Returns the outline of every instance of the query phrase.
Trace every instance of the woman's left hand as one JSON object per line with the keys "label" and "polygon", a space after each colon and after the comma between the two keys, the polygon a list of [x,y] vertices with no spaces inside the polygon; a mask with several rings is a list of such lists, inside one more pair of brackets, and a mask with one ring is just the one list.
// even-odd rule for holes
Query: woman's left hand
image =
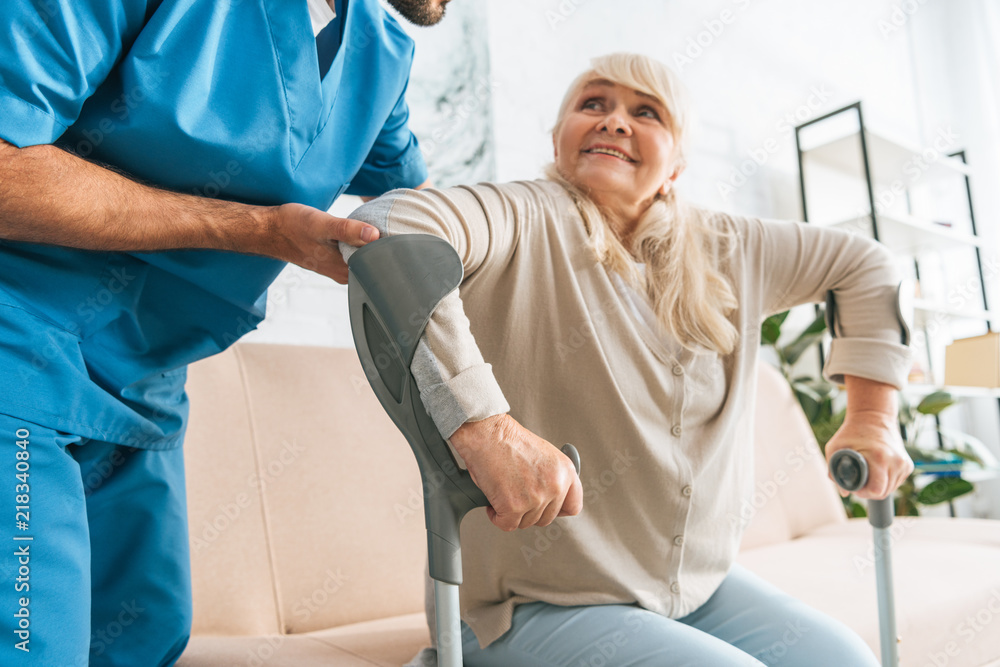
{"label": "woman's left hand", "polygon": [[[904,447],[896,420],[869,413],[855,416],[848,415],[841,427],[826,445],[825,452],[828,463],[835,452],[842,449],[854,449],[866,459],[869,471],[867,485],[854,492],[861,499],[884,499],[902,484],[914,469],[914,465]],[[845,497],[849,493],[838,486],[841,495]]]}

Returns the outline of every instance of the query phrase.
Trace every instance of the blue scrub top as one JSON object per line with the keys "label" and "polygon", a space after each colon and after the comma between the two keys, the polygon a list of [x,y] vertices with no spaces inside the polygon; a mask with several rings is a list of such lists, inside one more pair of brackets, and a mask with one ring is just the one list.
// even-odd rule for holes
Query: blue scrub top
{"label": "blue scrub top", "polygon": [[[0,137],[17,146],[53,143],[161,188],[260,205],[298,202],[326,210],[341,193],[377,195],[396,187],[413,187],[426,180],[427,171],[409,126],[405,95],[414,43],[375,0],[351,0],[347,5],[340,48],[322,80],[306,0],[181,0],[106,2],[75,0],[3,0],[0,17],[8,36],[0,45]],[[180,445],[189,409],[183,386],[187,364],[225,349],[263,320],[267,288],[285,264],[268,258],[205,250],[140,253],[100,252],[0,241],[0,413],[93,439],[161,450]]]}

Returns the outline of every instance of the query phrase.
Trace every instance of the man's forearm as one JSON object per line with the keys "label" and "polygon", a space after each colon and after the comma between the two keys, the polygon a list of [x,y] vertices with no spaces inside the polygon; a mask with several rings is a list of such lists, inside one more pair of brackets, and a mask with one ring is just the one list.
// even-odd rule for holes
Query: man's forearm
{"label": "man's forearm", "polygon": [[90,250],[147,251],[187,248],[207,248],[264,254],[271,209],[171,192],[144,185],[50,145],[41,145],[22,148],[0,141],[0,239],[66,246]]}

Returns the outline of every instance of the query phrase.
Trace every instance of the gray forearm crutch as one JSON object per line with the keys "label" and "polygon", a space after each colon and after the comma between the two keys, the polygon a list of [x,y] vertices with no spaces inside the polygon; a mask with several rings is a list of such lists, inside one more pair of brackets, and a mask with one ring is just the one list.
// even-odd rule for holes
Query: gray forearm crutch
{"label": "gray forearm crutch", "polygon": [[[416,457],[423,484],[425,519],[427,532],[429,574],[435,581],[436,620],[439,663],[440,667],[459,667],[463,664],[458,586],[462,581],[460,523],[469,510],[490,505],[467,471],[460,469],[423,404],[410,368],[418,342],[434,309],[443,298],[460,284],[464,272],[456,251],[444,240],[429,235],[411,234],[384,238],[362,247],[349,258],[348,300],[354,341],[364,372],[379,401],[408,441]],[[562,449],[580,471],[579,458],[575,448],[567,444]]]}
{"label": "gray forearm crutch", "polygon": [[[873,529],[875,566],[880,628],[880,652],[883,667],[899,667],[895,612],[895,603],[891,559],[891,541],[890,528],[894,517],[893,499],[891,494],[887,498],[879,500],[869,499],[868,504],[868,517]],[[854,491],[865,487],[868,477],[868,465],[863,456],[854,450],[838,450],[830,459],[830,471],[836,482],[847,491]]]}

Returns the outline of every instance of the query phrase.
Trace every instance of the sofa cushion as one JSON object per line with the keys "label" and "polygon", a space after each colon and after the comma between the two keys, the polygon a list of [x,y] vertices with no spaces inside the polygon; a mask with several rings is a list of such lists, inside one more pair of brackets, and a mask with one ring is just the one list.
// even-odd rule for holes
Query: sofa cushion
{"label": "sofa cushion", "polygon": [[784,377],[771,365],[761,362],[759,366],[754,423],[754,465],[755,483],[752,495],[741,503],[738,516],[732,519],[747,525],[741,543],[741,549],[777,544],[802,535],[824,524],[846,522],[846,516],[834,483],[828,477],[826,463],[807,420]]}
{"label": "sofa cushion", "polygon": [[241,373],[241,362],[237,351],[216,356],[190,367],[187,388],[191,405],[190,421],[184,445],[194,608],[194,634],[265,634],[279,632],[274,573],[270,558],[262,502],[255,481],[257,473],[257,451]]}
{"label": "sofa cushion", "polygon": [[430,642],[424,613],[419,613],[356,624],[333,629],[297,635],[276,635],[257,637],[236,637],[194,636],[176,667],[320,667],[398,667],[408,661]]}
{"label": "sofa cushion", "polygon": [[[422,611],[426,540],[423,522],[421,478],[409,446],[382,409],[366,381],[354,350],[242,344],[191,367],[190,390],[192,411],[186,446],[193,561],[196,634],[294,634]],[[236,517],[206,547],[198,542],[200,525],[228,512]]]}
{"label": "sofa cushion", "polygon": [[[983,667],[1000,657],[1000,537],[1000,521],[914,517],[898,517],[891,530],[893,571],[901,662],[902,667]],[[846,623],[879,654],[878,618],[872,528],[864,518],[824,526],[789,542],[742,551],[737,561],[790,594]]]}

